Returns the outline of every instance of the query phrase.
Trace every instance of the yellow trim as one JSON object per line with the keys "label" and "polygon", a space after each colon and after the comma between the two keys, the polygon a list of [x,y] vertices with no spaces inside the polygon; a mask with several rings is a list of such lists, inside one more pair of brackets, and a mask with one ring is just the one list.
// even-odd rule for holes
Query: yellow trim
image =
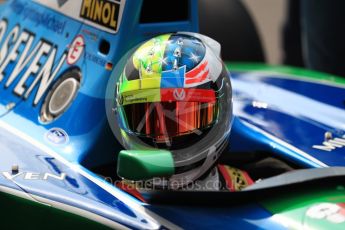
{"label": "yellow trim", "polygon": [[161,78],[146,78],[144,79],[140,79],[128,81],[125,81],[121,84],[123,84],[121,87],[121,93],[128,92],[136,90],[151,89],[153,89],[160,88],[161,82]]}
{"label": "yellow trim", "polygon": [[128,92],[138,90],[147,89],[151,89],[160,88],[161,83],[162,67],[162,62],[167,44],[171,34],[164,34],[151,39],[140,46],[135,52],[132,59],[133,64],[135,69],[139,71],[140,76],[136,76],[141,79],[128,81],[124,75],[124,72],[122,75],[122,83],[120,86],[120,93]]}

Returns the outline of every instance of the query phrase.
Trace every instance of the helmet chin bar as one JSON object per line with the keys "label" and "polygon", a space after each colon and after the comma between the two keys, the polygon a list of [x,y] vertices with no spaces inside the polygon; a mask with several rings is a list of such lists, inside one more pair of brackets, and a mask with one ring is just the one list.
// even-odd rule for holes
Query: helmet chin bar
{"label": "helmet chin bar", "polygon": [[218,159],[221,153],[224,149],[226,147],[227,141],[223,140],[212,146],[208,149],[208,153],[204,162],[202,165],[189,171],[180,174],[176,174],[169,178],[169,188],[172,189],[178,189],[188,185],[194,182],[204,175],[216,162]]}
{"label": "helmet chin bar", "polygon": [[203,176],[208,169],[214,164],[217,159],[216,157],[217,153],[215,149],[215,147],[213,150],[209,149],[209,153],[204,162],[202,165],[189,171],[180,174],[176,174],[169,178],[169,188],[175,190],[183,187],[195,182],[198,179]]}
{"label": "helmet chin bar", "polygon": [[[118,159],[117,173],[121,177],[128,180],[138,181],[145,180],[152,180],[152,184],[154,188],[163,188],[167,187],[174,190],[184,187],[194,182],[201,177],[214,165],[227,143],[223,140],[210,147],[204,152],[208,152],[202,165],[198,167],[179,174],[175,174],[175,166],[173,157],[171,151],[151,149],[153,150],[124,150],[120,152]],[[165,180],[157,180],[157,178],[163,178],[169,178]]]}
{"label": "helmet chin bar", "polygon": [[[184,187],[188,185],[193,183],[200,178],[215,164],[223,150],[224,150],[227,144],[227,140],[222,140],[217,143],[206,150],[208,152],[206,156],[206,154],[204,163],[200,166],[179,174],[175,174],[170,177],[167,181],[157,180],[153,179],[152,182],[154,188],[162,188],[166,187],[169,189],[176,190]],[[168,182],[166,183],[163,182]]]}

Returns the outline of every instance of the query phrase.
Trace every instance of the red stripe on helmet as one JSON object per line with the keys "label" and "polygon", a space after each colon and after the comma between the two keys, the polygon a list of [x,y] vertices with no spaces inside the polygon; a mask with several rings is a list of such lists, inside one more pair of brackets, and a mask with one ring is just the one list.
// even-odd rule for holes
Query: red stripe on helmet
{"label": "red stripe on helmet", "polygon": [[187,73],[186,74],[186,84],[196,83],[201,82],[205,80],[209,72],[206,68],[208,64],[208,61],[204,61],[204,62],[192,70]]}
{"label": "red stripe on helmet", "polygon": [[167,89],[161,89],[161,101],[164,102],[180,101],[189,102],[199,102],[212,103],[216,102],[216,95],[214,90],[204,89],[198,89],[174,88],[171,88]]}
{"label": "red stripe on helmet", "polygon": [[203,82],[207,77],[209,73],[209,70],[205,71],[201,76],[201,77],[194,78],[190,79],[186,79],[186,84],[190,84]]}

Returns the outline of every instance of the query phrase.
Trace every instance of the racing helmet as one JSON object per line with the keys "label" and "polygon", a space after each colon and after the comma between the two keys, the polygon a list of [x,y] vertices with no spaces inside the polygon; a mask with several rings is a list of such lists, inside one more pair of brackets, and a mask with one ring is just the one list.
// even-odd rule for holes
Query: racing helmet
{"label": "racing helmet", "polygon": [[121,130],[122,142],[126,149],[135,150],[161,149],[170,151],[174,164],[174,173],[166,181],[165,185],[172,184],[176,187],[181,187],[193,182],[205,174],[214,165],[226,146],[232,122],[232,91],[229,74],[220,57],[220,47],[219,43],[210,38],[200,34],[184,32],[159,35],[145,42],[136,49],[127,62],[121,75],[116,82],[115,104],[116,126]]}

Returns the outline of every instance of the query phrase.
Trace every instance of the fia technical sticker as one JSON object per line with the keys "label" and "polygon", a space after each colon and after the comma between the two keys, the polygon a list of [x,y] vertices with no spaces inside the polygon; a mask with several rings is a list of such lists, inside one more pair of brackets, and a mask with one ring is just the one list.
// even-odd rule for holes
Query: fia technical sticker
{"label": "fia technical sticker", "polygon": [[111,30],[117,32],[119,13],[120,7],[120,3],[113,2],[108,0],[83,0],[81,9],[80,13],[80,17],[97,24],[105,27]]}
{"label": "fia technical sticker", "polygon": [[[57,45],[50,42],[44,39],[34,42],[35,38],[35,34],[25,29],[21,30],[20,25],[17,25],[10,29],[8,29],[8,23],[6,19],[0,20],[0,41],[2,45],[0,48],[0,82],[4,81],[5,88],[9,88],[12,84],[16,84],[13,91],[17,95],[26,99],[29,97],[36,87],[38,87],[33,103],[35,107],[46,92],[63,65],[67,56],[65,52],[59,56],[57,56],[58,49]],[[35,79],[29,84],[29,78],[33,78]],[[19,81],[16,81],[19,77]],[[6,36],[4,35],[8,32]]]}
{"label": "fia technical sticker", "polygon": [[69,52],[68,53],[66,62],[70,65],[74,65],[79,59],[83,53],[85,45],[85,43],[84,39],[82,35],[78,35],[74,40],[70,46],[69,48]]}
{"label": "fia technical sticker", "polygon": [[63,145],[68,143],[69,141],[69,137],[68,135],[63,129],[59,128],[51,128],[45,135],[45,139],[49,142],[55,145]]}

